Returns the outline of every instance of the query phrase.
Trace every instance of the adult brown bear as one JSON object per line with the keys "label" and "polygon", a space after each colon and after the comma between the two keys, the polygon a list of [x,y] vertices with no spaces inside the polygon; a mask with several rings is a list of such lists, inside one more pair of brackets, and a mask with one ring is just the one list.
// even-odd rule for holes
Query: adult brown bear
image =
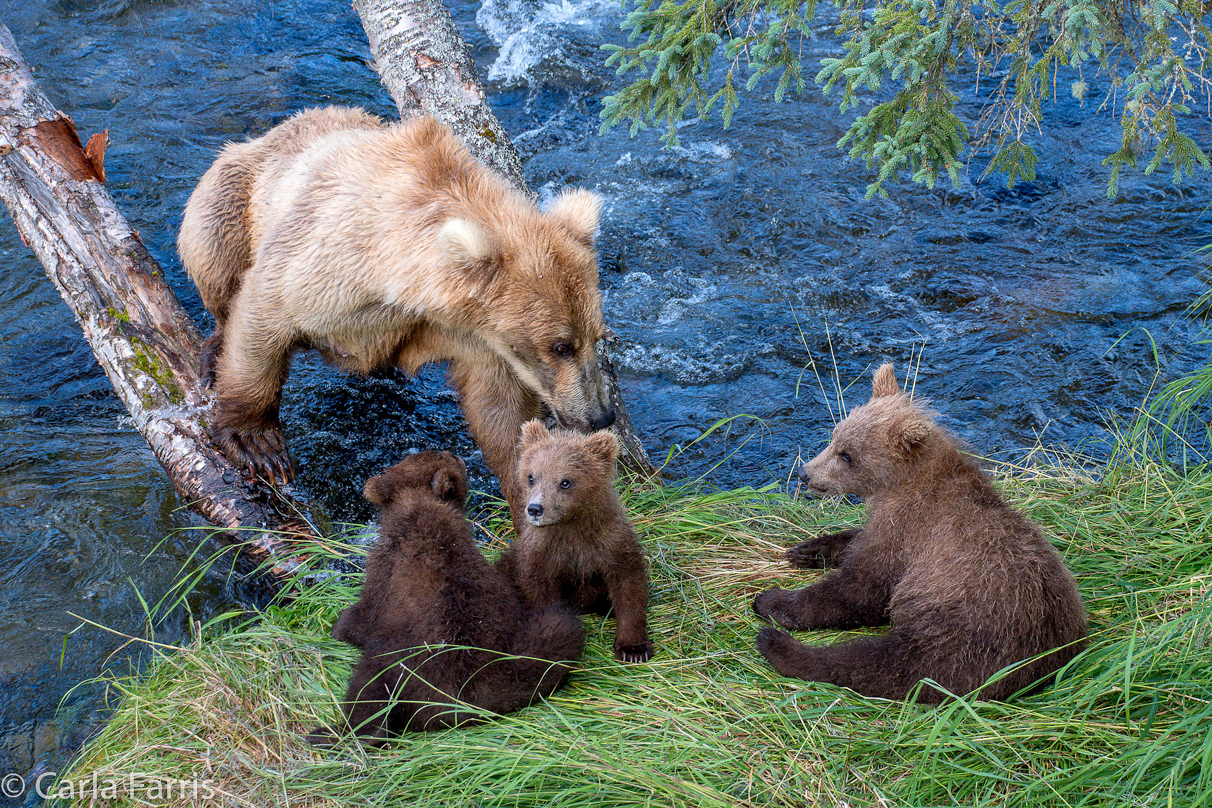
{"label": "adult brown bear", "polygon": [[[772,589],[756,597],[754,611],[790,629],[843,629],[892,623],[888,634],[823,647],[803,645],[781,630],[764,627],[757,638],[758,649],[782,675],[847,686],[865,695],[902,700],[926,677],[958,696],[979,690],[980,698],[1003,699],[1028,686],[1040,686],[1082,649],[1088,618],[1074,579],[1059,555],[1034,524],[1005,504],[981,469],[961,449],[956,439],[899,389],[891,363],[875,372],[872,398],[836,426],[829,446],[801,469],[800,479],[816,492],[826,495],[852,494],[866,499],[869,517],[864,528],[823,535],[789,550],[788,559],[798,567],[838,566],[835,571],[819,582],[795,591]],[[947,696],[939,689],[923,685],[916,699],[936,703]],[[1022,663],[995,681],[985,684],[995,673],[1015,663]]]}
{"label": "adult brown bear", "polygon": [[565,191],[544,213],[501,178],[476,161],[442,124],[424,116],[390,125],[357,108],[333,107],[305,110],[255,140],[226,146],[194,191],[186,207],[178,242],[183,264],[217,323],[201,357],[204,374],[214,380],[217,401],[211,421],[212,435],[230,460],[274,480],[292,474],[288,452],[278,421],[280,395],[293,349],[315,348],[344,370],[360,373],[394,365],[412,374],[425,362],[447,360],[472,433],[512,507],[518,499],[513,479],[521,424],[546,413],[566,427],[595,431],[615,420],[594,353],[603,331],[594,240],[600,211],[600,198],[586,191]]}

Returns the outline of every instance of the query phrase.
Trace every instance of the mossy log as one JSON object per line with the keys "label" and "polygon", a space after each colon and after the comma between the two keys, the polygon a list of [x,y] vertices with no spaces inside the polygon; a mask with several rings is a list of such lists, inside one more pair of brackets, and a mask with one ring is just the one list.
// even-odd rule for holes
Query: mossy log
{"label": "mossy log", "polygon": [[211,443],[204,422],[212,399],[199,383],[197,358],[200,344],[198,330],[163,277],[161,269],[116,206],[104,183],[104,132],[93,136],[84,149],[71,119],[56,109],[39,89],[8,28],[0,24],[0,194],[26,244],[33,250],[70,308],[117,395],[171,479],[180,498],[209,523],[226,530],[215,532],[220,541],[241,545],[242,569],[265,568],[274,582],[295,572],[298,564],[282,553],[293,540],[315,538],[303,504],[281,491],[250,481]]}

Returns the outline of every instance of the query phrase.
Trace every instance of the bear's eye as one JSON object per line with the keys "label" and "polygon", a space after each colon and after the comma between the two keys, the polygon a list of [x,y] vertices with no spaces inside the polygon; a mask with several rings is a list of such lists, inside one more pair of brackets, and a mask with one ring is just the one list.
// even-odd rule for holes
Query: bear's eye
{"label": "bear's eye", "polygon": [[574,349],[571,343],[565,342],[557,342],[552,347],[552,351],[556,356],[563,357],[571,357],[574,353]]}
{"label": "bear's eye", "polygon": [[534,484],[534,479],[533,474],[528,474],[528,485],[533,486]]}
{"label": "bear's eye", "polygon": [[560,489],[567,489],[571,487],[571,480],[567,479],[563,479],[560,483]]}
{"label": "bear's eye", "polygon": [[852,458],[849,452],[842,451],[838,453],[839,458],[848,465],[852,463]]}

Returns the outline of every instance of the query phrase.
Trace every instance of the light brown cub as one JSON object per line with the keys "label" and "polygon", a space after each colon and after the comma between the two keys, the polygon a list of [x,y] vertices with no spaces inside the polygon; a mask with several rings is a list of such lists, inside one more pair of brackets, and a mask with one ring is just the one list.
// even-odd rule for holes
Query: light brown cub
{"label": "light brown cub", "polygon": [[[1059,555],[1035,525],[1005,504],[987,477],[931,415],[899,390],[891,363],[875,373],[872,398],[836,426],[829,446],[801,469],[800,478],[821,495],[855,494],[868,502],[867,526],[825,535],[789,550],[789,561],[803,567],[838,565],[825,579],[795,592],[775,588],[756,597],[754,611],[790,629],[843,629],[892,623],[888,634],[825,647],[804,645],[782,631],[765,627],[758,636],[757,647],[781,674],[846,686],[868,696],[903,700],[926,677],[958,696],[979,690],[980,698],[1003,699],[1027,687],[1038,688],[1080,651],[1087,628],[1086,612],[1073,578]],[[917,697],[922,702],[939,702],[947,696],[939,689],[923,685]],[[994,683],[984,684],[999,669],[1030,659]]]}
{"label": "light brown cub", "polygon": [[580,612],[605,613],[612,608],[618,622],[614,648],[616,658],[628,662],[646,662],[654,652],[646,630],[648,582],[644,557],[629,520],[614,488],[618,440],[607,431],[586,435],[559,431],[549,432],[537,419],[522,426],[521,456],[517,470],[519,487],[527,493],[525,519],[513,544],[502,554],[497,566],[516,584],[528,608],[540,608],[564,601]]}
{"label": "light brown cub", "polygon": [[307,109],[252,141],[227,146],[202,178],[186,206],[178,243],[182,261],[217,323],[201,357],[203,371],[213,371],[217,400],[210,429],[229,460],[273,479],[290,477],[290,459],[278,422],[279,398],[292,350],[313,347],[346,371],[361,373],[395,365],[412,374],[427,362],[447,360],[472,433],[513,508],[522,496],[512,483],[521,424],[548,411],[563,426],[586,430],[605,428],[614,418],[596,361],[595,345],[603,333],[594,239],[601,205],[598,196],[584,191],[565,191],[545,213],[496,174],[477,162],[443,125],[425,116],[389,125],[357,108]]}

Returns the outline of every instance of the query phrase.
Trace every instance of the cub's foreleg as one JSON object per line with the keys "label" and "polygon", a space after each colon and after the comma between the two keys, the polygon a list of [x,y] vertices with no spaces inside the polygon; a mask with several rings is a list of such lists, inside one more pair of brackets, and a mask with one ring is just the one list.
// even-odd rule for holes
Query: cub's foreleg
{"label": "cub's foreleg", "polygon": [[853,540],[862,533],[862,528],[851,528],[839,532],[823,534],[793,547],[786,552],[786,557],[789,563],[797,568],[814,569],[836,567],[841,565],[843,554]]}
{"label": "cub's foreleg", "polygon": [[624,662],[646,662],[653,655],[653,647],[647,633],[646,618],[649,595],[647,573],[643,558],[637,548],[615,559],[615,569],[609,570],[605,575],[610,602],[616,618],[617,627],[614,648],[616,658]]}
{"label": "cub's foreleg", "polygon": [[[799,642],[783,631],[768,627],[761,630],[757,639],[757,648],[780,674],[810,681],[825,682],[848,687],[865,696],[901,700],[905,699],[917,683],[928,675],[910,637],[895,629],[883,637],[861,639],[830,646],[810,646]],[[916,701],[935,704],[945,696],[942,692],[923,684]]]}

